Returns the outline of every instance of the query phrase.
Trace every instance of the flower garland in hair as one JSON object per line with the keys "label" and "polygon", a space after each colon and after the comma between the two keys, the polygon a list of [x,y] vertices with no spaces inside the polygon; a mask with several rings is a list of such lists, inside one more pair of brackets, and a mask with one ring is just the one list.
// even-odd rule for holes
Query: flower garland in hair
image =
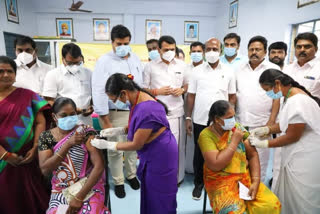
{"label": "flower garland in hair", "polygon": [[128,74],[127,76],[130,80],[134,80],[134,76],[132,74]]}

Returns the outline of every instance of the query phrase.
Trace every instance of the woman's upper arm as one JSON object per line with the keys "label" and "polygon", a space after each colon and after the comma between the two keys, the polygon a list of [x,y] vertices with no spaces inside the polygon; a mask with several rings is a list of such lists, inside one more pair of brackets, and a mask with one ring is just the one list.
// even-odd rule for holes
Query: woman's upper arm
{"label": "woman's upper arm", "polygon": [[295,141],[298,141],[301,137],[303,133],[305,128],[305,124],[303,123],[298,123],[294,124],[289,124],[287,129],[286,131],[286,135]]}
{"label": "woman's upper arm", "polygon": [[54,152],[50,149],[45,149],[47,150],[41,150],[38,152],[39,160],[40,169],[41,167],[46,161],[48,159],[51,157],[52,157],[53,153]]}
{"label": "woman's upper arm", "polygon": [[102,152],[93,146],[91,145],[91,141],[94,137],[92,134],[88,139],[86,143],[86,147],[90,155],[90,159],[92,164],[94,165],[101,164],[103,165],[104,164]]}
{"label": "woman's upper arm", "polygon": [[249,142],[249,140],[245,140],[244,143],[246,151],[246,156],[249,161],[252,157],[253,157],[258,154],[256,148],[252,146],[251,145]]}

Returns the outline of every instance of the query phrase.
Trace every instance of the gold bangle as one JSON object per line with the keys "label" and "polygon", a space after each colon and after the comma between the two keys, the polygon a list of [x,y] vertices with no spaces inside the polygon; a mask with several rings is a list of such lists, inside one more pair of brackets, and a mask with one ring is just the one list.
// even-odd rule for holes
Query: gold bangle
{"label": "gold bangle", "polygon": [[80,202],[83,202],[83,200],[81,200],[75,196],[74,197],[75,199]]}
{"label": "gold bangle", "polygon": [[5,157],[8,152],[9,151],[5,151],[0,158],[1,161],[4,157]]}
{"label": "gold bangle", "polygon": [[56,155],[63,160],[65,159],[57,152],[54,154]]}
{"label": "gold bangle", "polygon": [[233,151],[234,152],[237,150],[235,149],[230,146],[228,146],[227,149],[229,149]]}

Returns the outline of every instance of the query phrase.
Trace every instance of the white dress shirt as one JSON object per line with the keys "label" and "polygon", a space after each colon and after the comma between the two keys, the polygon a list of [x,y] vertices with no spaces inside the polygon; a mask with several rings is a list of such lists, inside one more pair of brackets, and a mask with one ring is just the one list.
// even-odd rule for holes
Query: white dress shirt
{"label": "white dress shirt", "polygon": [[[55,69],[48,72],[45,78],[43,92],[43,96],[52,98],[65,97],[71,98],[76,104],[77,108],[83,109],[87,109],[90,105],[91,101],[91,78],[92,72],[88,69],[82,66],[78,72],[72,73],[66,69],[64,65],[60,65],[59,67]],[[84,117],[81,115],[79,115],[80,122],[88,125],[92,125],[92,121],[91,116]]]}
{"label": "white dress shirt", "polygon": [[[108,97],[105,91],[106,82],[110,76],[116,73],[128,74],[132,74],[134,76],[134,80],[137,84],[141,86],[142,82],[142,74],[143,72],[141,62],[137,55],[131,52],[128,59],[124,59],[118,56],[112,51],[100,57],[96,63],[95,69],[92,76],[92,95],[94,107],[94,111],[99,115],[109,115],[109,109],[116,109],[116,108],[112,101],[108,99]],[[129,110],[129,108],[125,108],[127,109],[122,110]]]}
{"label": "white dress shirt", "polygon": [[316,97],[320,98],[320,60],[317,58],[315,58],[301,66],[296,61],[293,63],[289,65],[284,68],[283,72],[290,76],[296,81],[307,89],[313,96],[318,96]]}
{"label": "white dress shirt", "polygon": [[248,62],[242,65],[237,69],[235,73],[236,77],[237,91],[237,116],[238,120],[241,124],[245,126],[252,127],[264,126],[268,121],[271,113],[273,100],[266,95],[266,91],[263,90],[260,85],[259,82],[260,75],[266,70],[271,68],[280,70],[279,66],[264,59],[262,63],[257,67],[253,70]]}
{"label": "white dress shirt", "polygon": [[195,67],[193,70],[189,80],[188,93],[196,94],[193,112],[193,122],[200,125],[207,126],[208,118],[208,114],[211,107],[213,103],[219,100],[229,100],[229,94],[236,94],[236,88],[234,72],[229,68],[220,62],[214,70],[208,63],[203,63],[203,65]]}
{"label": "white dress shirt", "polygon": [[25,65],[22,64],[19,60],[15,60],[15,61],[17,65],[16,82],[12,86],[28,89],[33,91],[39,94],[41,94],[43,89],[43,83],[47,72],[53,69],[51,66],[43,62],[38,59],[36,59],[36,63],[30,68]]}
{"label": "white dress shirt", "polygon": [[[189,67],[181,60],[175,58],[171,61],[169,65],[163,62],[161,58],[159,58],[149,63],[145,66],[143,78],[143,87],[150,89],[157,89],[161,88],[165,86],[169,86],[172,88],[182,88],[186,84],[188,84],[187,77]],[[184,110],[183,106],[184,104],[182,96],[177,97],[172,95],[164,96],[165,95],[160,95],[156,98],[162,101],[167,105],[169,109],[168,118],[175,118],[180,117],[184,115]]]}

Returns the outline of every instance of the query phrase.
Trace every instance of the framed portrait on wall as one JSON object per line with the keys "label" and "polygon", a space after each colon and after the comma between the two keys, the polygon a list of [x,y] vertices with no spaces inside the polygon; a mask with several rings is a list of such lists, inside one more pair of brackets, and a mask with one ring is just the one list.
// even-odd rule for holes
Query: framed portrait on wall
{"label": "framed portrait on wall", "polygon": [[56,18],[56,26],[57,36],[61,37],[62,38],[72,38],[74,37],[73,28],[73,22],[72,18]]}
{"label": "framed portrait on wall", "polygon": [[300,8],[314,3],[319,2],[320,2],[320,0],[298,0],[297,7]]}
{"label": "framed portrait on wall", "polygon": [[234,1],[230,3],[229,14],[229,28],[232,28],[237,26],[238,12],[238,1],[236,1],[238,0]]}
{"label": "framed portrait on wall", "polygon": [[105,19],[93,18],[93,37],[95,41],[106,41],[110,40],[110,19]]}
{"label": "framed portrait on wall", "polygon": [[184,24],[184,41],[187,42],[194,42],[199,40],[199,22],[197,21],[185,21]]}
{"label": "framed portrait on wall", "polygon": [[19,24],[19,22],[18,8],[17,1],[19,0],[4,0],[5,2],[7,16],[7,20],[11,22],[13,22]]}
{"label": "framed portrait on wall", "polygon": [[151,39],[159,39],[161,37],[162,25],[162,21],[160,20],[151,20],[147,19],[146,22],[145,30],[146,36],[146,41],[147,41]]}

